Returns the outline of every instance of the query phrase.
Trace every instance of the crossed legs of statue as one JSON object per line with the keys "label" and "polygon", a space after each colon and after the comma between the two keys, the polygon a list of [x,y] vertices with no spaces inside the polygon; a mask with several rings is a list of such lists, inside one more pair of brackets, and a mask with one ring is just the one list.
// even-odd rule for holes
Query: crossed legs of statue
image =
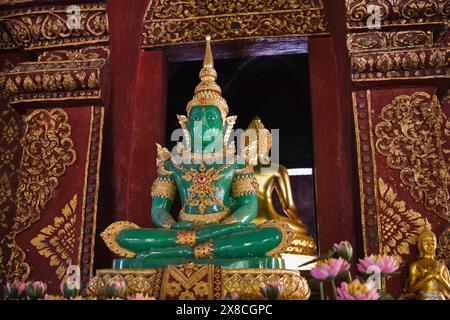
{"label": "crossed legs of statue", "polygon": [[268,227],[258,228],[253,224],[235,223],[237,224],[207,226],[194,231],[184,230],[144,229],[139,229],[123,230],[118,234],[117,241],[122,247],[137,254],[135,258],[148,258],[152,259],[171,258],[223,258],[221,259],[234,258],[263,257],[270,251],[279,246],[282,241],[282,232],[278,229],[274,227]]}

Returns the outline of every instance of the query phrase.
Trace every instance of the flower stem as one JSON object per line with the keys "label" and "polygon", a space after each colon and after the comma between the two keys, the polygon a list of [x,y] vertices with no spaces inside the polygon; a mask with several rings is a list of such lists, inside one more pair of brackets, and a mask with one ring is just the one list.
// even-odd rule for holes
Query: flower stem
{"label": "flower stem", "polygon": [[348,283],[351,283],[352,281],[352,276],[349,269],[348,271],[347,269],[347,277]]}
{"label": "flower stem", "polygon": [[323,281],[318,282],[320,283],[320,296],[321,300],[325,300],[324,289]]}
{"label": "flower stem", "polygon": [[335,301],[337,297],[337,291],[335,281],[336,280],[332,279],[331,282],[333,293]]}

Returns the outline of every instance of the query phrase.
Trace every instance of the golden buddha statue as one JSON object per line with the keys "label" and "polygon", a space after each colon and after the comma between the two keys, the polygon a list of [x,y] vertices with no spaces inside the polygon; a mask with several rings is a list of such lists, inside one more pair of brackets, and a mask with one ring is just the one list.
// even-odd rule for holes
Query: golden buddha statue
{"label": "golden buddha statue", "polygon": [[436,235],[432,232],[431,227],[427,220],[423,232],[419,235],[418,246],[420,256],[420,260],[415,262],[410,265],[408,286],[410,291],[415,294],[415,298],[418,300],[450,300],[450,276],[449,271],[445,264],[435,259],[436,241]]}
{"label": "golden buddha statue", "polygon": [[[262,224],[268,221],[275,220],[282,221],[288,225],[291,230],[295,232],[295,238],[290,245],[284,250],[284,254],[308,256],[314,256],[316,253],[316,245],[313,239],[309,235],[308,227],[303,223],[297,213],[297,210],[293,198],[289,176],[286,168],[282,165],[271,163],[269,155],[272,145],[272,137],[269,130],[265,128],[261,120],[257,116],[250,124],[244,135],[244,139],[249,138],[247,141],[242,141],[243,145],[255,144],[254,147],[249,149],[258,153],[252,157],[254,162],[254,175],[258,183],[258,212],[257,216],[253,222],[258,225]],[[272,195],[275,190],[283,209],[282,213],[278,212],[275,207],[272,200]],[[302,262],[304,259],[297,260],[297,262]]]}

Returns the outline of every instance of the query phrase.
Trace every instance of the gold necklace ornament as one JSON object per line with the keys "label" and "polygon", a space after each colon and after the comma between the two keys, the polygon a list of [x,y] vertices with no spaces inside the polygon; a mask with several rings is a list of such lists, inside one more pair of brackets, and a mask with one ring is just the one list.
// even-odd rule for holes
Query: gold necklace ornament
{"label": "gold necklace ornament", "polygon": [[225,164],[218,168],[210,167],[212,168],[207,169],[205,164],[201,163],[198,169],[192,168],[188,169],[179,164],[174,163],[174,167],[181,171],[183,174],[182,179],[192,183],[187,190],[191,193],[183,206],[182,212],[185,212],[186,205],[197,207],[201,215],[205,214],[206,208],[215,204],[216,203],[225,211],[229,211],[229,208],[225,206],[219,198],[214,195],[218,187],[212,183],[219,180],[224,176],[220,173],[228,168],[233,164]]}

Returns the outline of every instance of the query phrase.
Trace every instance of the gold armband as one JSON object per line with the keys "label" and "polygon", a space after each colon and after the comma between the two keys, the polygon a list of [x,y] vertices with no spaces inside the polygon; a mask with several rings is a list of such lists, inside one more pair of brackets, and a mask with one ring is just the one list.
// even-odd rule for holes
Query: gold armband
{"label": "gold armband", "polygon": [[170,200],[173,200],[175,196],[176,188],[176,187],[173,181],[167,178],[162,178],[160,177],[155,180],[152,186],[151,193],[152,198],[159,197],[166,198]]}
{"label": "gold armband", "polygon": [[192,230],[179,230],[181,231],[177,231],[177,238],[176,243],[180,245],[185,245],[183,244],[190,246],[194,246],[196,241],[196,231]]}
{"label": "gold armband", "polygon": [[194,248],[195,258],[200,259],[205,259],[205,258],[209,259],[213,258],[212,250],[213,251],[212,245],[212,241],[211,240],[197,246]]}
{"label": "gold armband", "polygon": [[250,194],[257,194],[258,192],[258,184],[254,176],[252,175],[242,175],[244,176],[239,176],[233,181],[232,186],[232,195],[233,197],[237,197]]}

